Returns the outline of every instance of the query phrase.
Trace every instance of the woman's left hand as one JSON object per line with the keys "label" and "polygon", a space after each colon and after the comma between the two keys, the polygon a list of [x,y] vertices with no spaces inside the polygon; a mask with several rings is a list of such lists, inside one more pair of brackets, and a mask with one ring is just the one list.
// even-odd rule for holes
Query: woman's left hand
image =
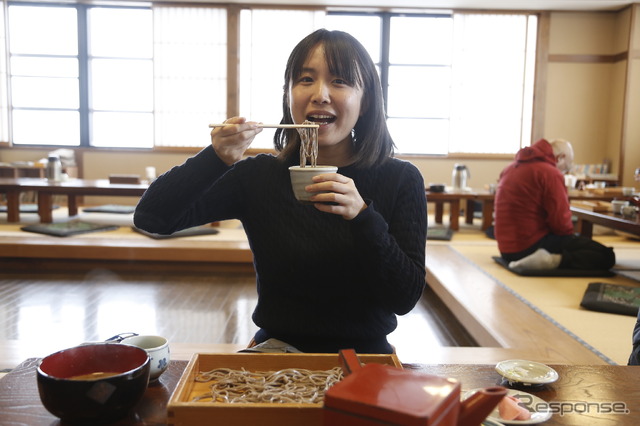
{"label": "woman's left hand", "polygon": [[313,178],[314,184],[310,185],[305,188],[308,192],[323,192],[313,195],[310,200],[318,210],[332,214],[341,215],[344,219],[350,220],[354,218],[368,206],[360,195],[352,179],[337,173],[330,173],[318,175]]}

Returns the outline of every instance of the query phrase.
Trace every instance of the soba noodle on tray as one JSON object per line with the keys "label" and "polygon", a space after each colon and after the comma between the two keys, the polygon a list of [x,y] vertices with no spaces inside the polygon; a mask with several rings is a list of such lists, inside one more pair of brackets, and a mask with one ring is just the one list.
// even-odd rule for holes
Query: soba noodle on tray
{"label": "soba noodle on tray", "polygon": [[220,368],[204,372],[199,372],[195,378],[195,382],[211,382],[210,387],[211,391],[194,397],[192,402],[202,401],[214,403],[302,403],[319,404],[323,402],[325,392],[332,386],[343,378],[343,371],[339,366],[329,370],[313,370],[294,368],[290,368],[277,371],[251,371]]}
{"label": "soba noodle on tray", "polygon": [[[307,157],[309,160],[310,167],[317,167],[318,145],[318,127],[317,125],[313,127],[305,127],[297,129],[301,138],[300,151],[300,167],[306,167],[307,163]],[[308,125],[313,125],[316,123],[306,120],[301,124]]]}

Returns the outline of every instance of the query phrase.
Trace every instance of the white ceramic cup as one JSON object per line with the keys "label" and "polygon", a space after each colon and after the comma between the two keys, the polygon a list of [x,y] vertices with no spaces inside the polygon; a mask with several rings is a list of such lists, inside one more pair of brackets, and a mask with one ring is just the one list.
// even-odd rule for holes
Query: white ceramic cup
{"label": "white ceramic cup", "polygon": [[312,178],[317,175],[337,172],[338,168],[335,166],[318,166],[314,167],[308,166],[304,167],[296,166],[289,167],[292,188],[295,196],[298,201],[305,203],[310,203],[309,198],[315,194],[305,191],[306,186],[313,184]]}
{"label": "white ceramic cup", "polygon": [[629,202],[628,201],[618,200],[613,200],[612,202],[611,200],[612,212],[615,214],[622,214],[622,211],[623,207],[628,206]]}
{"label": "white ceramic cup", "polygon": [[636,211],[635,206],[627,205],[622,208],[622,215],[627,218],[634,218],[636,215]]}
{"label": "white ceramic cup", "polygon": [[572,175],[565,175],[564,178],[565,184],[568,189],[574,189],[576,186],[577,180],[576,176]]}
{"label": "white ceramic cup", "polygon": [[156,174],[156,168],[152,166],[149,166],[145,168],[145,172],[147,180],[150,182],[151,182],[156,179],[157,175]]}
{"label": "white ceramic cup", "polygon": [[633,195],[635,188],[633,187],[622,187],[621,191],[623,196],[629,196]]}
{"label": "white ceramic cup", "polygon": [[170,350],[168,340],[164,337],[152,335],[138,335],[123,339],[120,343],[139,347],[146,350],[150,358],[150,381],[157,380],[160,376],[168,367],[170,359]]}

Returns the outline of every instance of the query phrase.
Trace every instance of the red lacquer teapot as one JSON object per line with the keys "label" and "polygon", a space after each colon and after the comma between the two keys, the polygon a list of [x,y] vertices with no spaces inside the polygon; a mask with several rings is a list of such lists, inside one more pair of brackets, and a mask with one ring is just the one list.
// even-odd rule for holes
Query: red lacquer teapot
{"label": "red lacquer teapot", "polygon": [[503,387],[489,387],[475,393],[464,401],[460,400],[460,383],[453,379],[440,377],[380,364],[361,365],[355,351],[350,349],[339,352],[346,377],[325,393],[323,418],[325,426],[362,426],[387,424],[409,426],[473,426],[480,425],[506,394],[507,390]]}

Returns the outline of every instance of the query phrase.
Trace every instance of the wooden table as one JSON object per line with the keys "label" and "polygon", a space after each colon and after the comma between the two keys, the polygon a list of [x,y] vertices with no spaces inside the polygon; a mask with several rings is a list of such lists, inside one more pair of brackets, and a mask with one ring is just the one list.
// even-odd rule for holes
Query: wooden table
{"label": "wooden table", "polygon": [[[448,203],[450,215],[450,228],[453,230],[459,230],[459,218],[462,201],[466,201],[465,210],[465,220],[467,224],[473,223],[474,201],[479,198],[479,194],[486,195],[482,193],[471,191],[436,192],[426,191],[427,202],[431,202],[435,203],[435,219],[436,223],[441,224],[443,219],[444,208],[444,204]],[[483,222],[482,229],[485,230],[485,216],[483,213]],[[492,200],[494,195],[485,194]],[[491,213],[493,209],[493,203],[491,203]],[[484,201],[484,196],[481,200]],[[487,216],[492,218],[492,215]]]}
{"label": "wooden table", "polygon": [[577,227],[577,232],[582,235],[591,238],[593,233],[593,225],[595,224],[640,236],[640,216],[638,215],[634,218],[626,218],[621,215],[608,212],[596,212],[572,206],[570,211],[578,218]]}
{"label": "wooden table", "polygon": [[[554,383],[524,390],[546,401],[554,416],[544,425],[636,425],[640,414],[640,387],[636,386],[640,378],[640,367],[619,366],[553,365],[554,369],[559,373],[560,379]],[[4,424],[52,425],[58,423],[58,419],[46,411],[39,399],[36,380],[37,358],[32,358],[25,361],[10,373],[0,380],[0,418]],[[187,361],[171,361],[168,370],[162,375],[158,384],[148,388],[142,399],[126,418],[114,424],[119,425],[134,425],[167,424],[167,403],[187,365]],[[494,371],[494,365],[469,365],[449,364],[437,365],[405,364],[405,369],[456,379],[461,381],[463,392],[472,389],[502,384],[502,378]]]}
{"label": "wooden table", "polygon": [[[482,215],[481,230],[484,231],[492,225],[493,221],[494,201],[496,195],[484,190],[473,190],[467,191],[458,191],[437,193],[435,192],[426,191],[427,202],[435,203],[435,222],[441,225],[444,212],[444,204],[449,204],[450,218],[450,226],[452,230],[459,230],[459,217],[461,208],[465,209],[465,224],[472,224],[474,217],[474,202],[478,201],[482,203]],[[610,201],[616,198],[616,194],[596,193],[588,191],[570,190],[568,194],[570,200],[606,201]]]}
{"label": "wooden table", "polygon": [[33,166],[23,166],[9,165],[11,166],[2,165],[0,168],[0,177],[5,178],[15,178],[26,177],[45,178],[45,167]]}
{"label": "wooden table", "polygon": [[38,212],[41,223],[49,223],[53,222],[52,213],[53,195],[67,195],[69,215],[74,217],[78,212],[78,197],[91,195],[96,196],[141,196],[149,186],[145,183],[137,184],[111,184],[108,179],[91,180],[87,179],[73,179],[61,182],[51,182],[46,179],[32,178],[0,178],[0,193],[5,193],[7,197],[7,222],[20,222],[20,204],[19,197],[21,192],[32,191],[37,192],[38,206]]}

